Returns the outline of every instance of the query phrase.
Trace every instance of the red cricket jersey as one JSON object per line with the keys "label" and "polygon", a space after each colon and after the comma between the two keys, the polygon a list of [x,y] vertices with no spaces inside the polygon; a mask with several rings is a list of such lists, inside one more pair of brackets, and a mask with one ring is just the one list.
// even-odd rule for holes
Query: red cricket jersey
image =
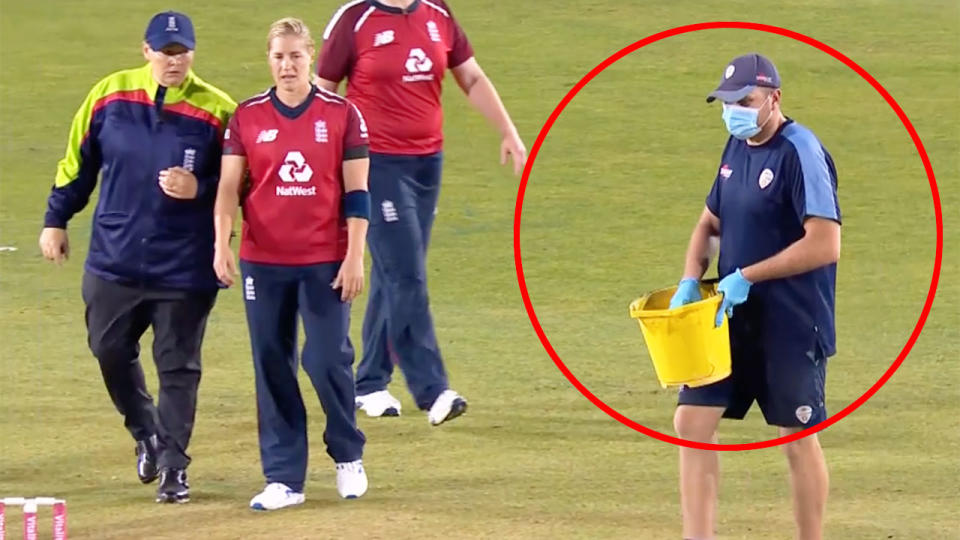
{"label": "red cricket jersey", "polygon": [[347,247],[347,230],[342,208],[343,185],[342,164],[344,160],[368,157],[367,127],[357,108],[343,97],[314,87],[305,102],[295,108],[286,107],[277,97],[274,88],[240,103],[224,135],[223,153],[246,156],[251,185],[242,203],[243,219],[240,258],[251,262],[290,265],[305,265],[344,260]]}
{"label": "red cricket jersey", "polygon": [[464,33],[443,0],[415,0],[406,10],[382,4],[375,0],[355,0],[344,5],[334,14],[324,33],[324,43],[318,63],[318,73],[321,78],[338,82],[347,77],[347,97],[360,108],[370,125],[370,150],[378,153],[420,155],[435,153],[442,149],[442,132],[441,83],[446,69],[455,67],[473,57],[473,51]]}

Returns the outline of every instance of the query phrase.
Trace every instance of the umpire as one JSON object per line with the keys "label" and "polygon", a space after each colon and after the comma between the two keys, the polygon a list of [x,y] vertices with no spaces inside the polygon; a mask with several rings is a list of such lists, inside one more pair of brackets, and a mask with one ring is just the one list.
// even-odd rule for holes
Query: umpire
{"label": "umpire", "polygon": [[[69,254],[66,226],[71,217],[85,207],[100,175],[101,187],[93,218],[91,237],[82,284],[89,347],[98,360],[107,391],[136,442],[137,474],[144,484],[161,477],[157,502],[187,502],[189,494],[185,470],[191,460],[186,452],[194,422],[198,386],[201,374],[201,345],[208,315],[214,304],[218,286],[214,272],[212,215],[219,173],[222,132],[236,105],[226,94],[197,77],[191,69],[196,38],[191,20],[183,13],[167,12],[154,15],[147,28],[143,45],[146,66],[112,73],[94,86],[73,119],[65,156],[59,163],[39,242],[44,257],[61,264]],[[139,360],[139,340],[149,326],[154,331],[153,352],[159,379],[159,398],[156,405],[148,392]]]}

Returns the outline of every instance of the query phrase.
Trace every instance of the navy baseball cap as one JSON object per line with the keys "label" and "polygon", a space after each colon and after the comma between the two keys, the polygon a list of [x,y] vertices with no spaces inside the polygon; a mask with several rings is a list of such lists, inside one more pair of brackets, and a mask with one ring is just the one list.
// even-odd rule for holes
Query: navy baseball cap
{"label": "navy baseball cap", "polygon": [[775,66],[769,59],[757,53],[751,53],[733,59],[726,67],[720,83],[715,90],[707,96],[706,101],[710,103],[716,99],[729,103],[734,103],[744,98],[757,87],[780,88],[780,78]]}
{"label": "navy baseball cap", "polygon": [[153,50],[159,50],[171,44],[180,44],[191,50],[195,49],[195,36],[192,22],[188,16],[182,13],[171,11],[155,14],[147,26],[144,39]]}

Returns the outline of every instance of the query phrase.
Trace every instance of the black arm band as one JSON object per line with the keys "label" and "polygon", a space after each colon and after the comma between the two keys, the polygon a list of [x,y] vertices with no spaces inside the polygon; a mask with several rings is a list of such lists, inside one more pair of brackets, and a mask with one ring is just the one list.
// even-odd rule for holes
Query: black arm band
{"label": "black arm band", "polygon": [[343,161],[366,158],[369,157],[369,147],[366,145],[359,146],[345,149],[343,156]]}

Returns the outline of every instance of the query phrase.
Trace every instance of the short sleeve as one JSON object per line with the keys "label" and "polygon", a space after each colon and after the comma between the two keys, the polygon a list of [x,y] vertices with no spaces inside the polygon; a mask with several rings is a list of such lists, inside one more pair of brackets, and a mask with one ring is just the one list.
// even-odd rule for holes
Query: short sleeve
{"label": "short sleeve", "polygon": [[346,129],[344,130],[343,149],[344,147],[343,158],[345,160],[356,159],[368,157],[368,136],[367,127],[364,119],[358,108],[351,103],[348,106]]}
{"label": "short sleeve", "polygon": [[355,54],[354,34],[348,21],[348,17],[342,17],[338,12],[329,23],[323,35],[324,42],[317,63],[317,70],[318,76],[324,79],[338,83],[349,76],[353,66]]}
{"label": "short sleeve", "polygon": [[446,3],[441,1],[440,4],[446,11],[449,17],[449,21],[451,36],[451,48],[448,54],[447,63],[449,68],[454,68],[462,64],[474,56],[474,51],[464,31],[455,18],[450,8]]}
{"label": "short sleeve", "polygon": [[795,149],[795,156],[787,162],[788,166],[787,174],[792,184],[791,195],[793,208],[798,218],[802,222],[809,217],[820,217],[840,222],[840,217],[834,169],[831,159],[817,139],[808,131],[797,131],[790,133],[788,137]]}
{"label": "short sleeve", "polygon": [[470,43],[459,24],[455,20],[451,20],[454,34],[452,47],[448,55],[448,67],[453,68],[459,66],[474,56],[474,52]]}
{"label": "short sleeve", "polygon": [[721,193],[723,181],[730,176],[731,172],[727,164],[728,152],[734,142],[733,137],[729,137],[722,153],[720,163],[715,179],[706,199],[706,206],[715,216],[720,217],[721,201]]}
{"label": "short sleeve", "polygon": [[246,154],[241,138],[240,128],[238,119],[239,115],[235,113],[229,121],[223,137],[223,155],[232,155],[245,156]]}
{"label": "short sleeve", "polygon": [[806,209],[805,192],[802,171],[796,156],[792,156],[792,158],[784,161],[786,166],[783,172],[784,177],[789,181],[790,191],[790,199],[791,207],[799,223],[803,223],[806,218]]}
{"label": "short sleeve", "polygon": [[721,184],[721,176],[718,174],[706,198],[706,207],[716,216],[720,217],[720,206]]}

